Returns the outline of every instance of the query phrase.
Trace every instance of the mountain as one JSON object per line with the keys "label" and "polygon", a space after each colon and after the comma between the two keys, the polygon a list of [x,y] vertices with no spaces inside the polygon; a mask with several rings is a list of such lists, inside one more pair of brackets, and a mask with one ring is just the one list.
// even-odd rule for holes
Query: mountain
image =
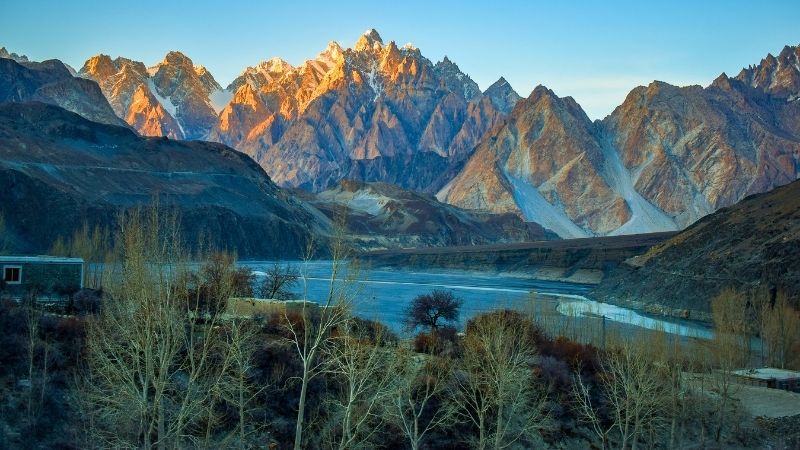
{"label": "mountain", "polygon": [[517,102],[522,99],[519,95],[505,79],[503,76],[484,91],[482,94],[490,99],[495,109],[505,114],[509,114],[513,109]]}
{"label": "mountain", "polygon": [[393,41],[386,44],[375,30],[368,30],[352,48],[344,49],[332,42],[316,59],[308,61],[296,68],[279,59],[273,59],[248,69],[228,87],[234,98],[221,113],[219,122],[208,138],[233,146],[250,155],[262,165],[279,185],[321,191],[343,179],[391,182],[410,189],[433,192],[449,180],[441,178],[452,166],[463,162],[486,131],[499,123],[503,116],[480,91],[475,83],[447,58],[435,65],[410,44],[399,48]]}
{"label": "mountain", "polygon": [[736,79],[754,88],[760,89],[778,97],[786,98],[790,101],[794,101],[800,98],[800,46],[785,46],[777,58],[769,54],[756,66],[751,66],[742,70],[736,77]]}
{"label": "mountain", "polygon": [[18,61],[0,57],[0,102],[16,102],[39,101],[59,106],[81,115],[90,120],[113,125],[122,125],[126,123],[117,117],[95,82],[73,77],[68,68],[58,60],[51,60],[40,62]]}
{"label": "mountain", "polygon": [[622,104],[603,120],[591,122],[572,97],[560,98],[544,87],[537,87],[527,99],[518,103],[504,123],[485,138],[455,179],[436,194],[439,199],[461,207],[517,213],[566,237],[624,234],[682,229],[702,217],[754,193],[763,192],[797,179],[800,174],[800,105],[796,81],[800,75],[797,47],[786,47],[779,58],[767,57],[759,66],[746,69],[735,79],[722,74],[709,86],[676,87],[659,81],[633,89]]}
{"label": "mountain", "polygon": [[218,119],[215,107],[222,109],[217,102],[224,101],[223,90],[204,66],[194,66],[191,59],[179,52],[172,51],[159,63],[149,69],[141,62],[119,57],[112,60],[109,55],[96,55],[87,60],[79,72],[80,76],[96,81],[116,113],[141,134],[149,136],[165,136],[177,139],[198,139],[205,138]]}
{"label": "mountain", "polygon": [[149,81],[149,76],[147,69],[143,63],[120,57],[113,60],[108,56],[102,54],[91,57],[84,65],[79,72],[80,76],[96,81],[117,115],[123,119],[142,135],[149,136],[165,136],[175,139],[180,139],[185,137],[173,115],[168,112],[153,93],[155,87]]}
{"label": "mountain", "polygon": [[17,236],[18,251],[44,252],[58,236],[69,237],[83,222],[113,228],[118,213],[123,209],[149,203],[155,195],[159,195],[161,205],[177,209],[181,216],[182,231],[187,243],[194,244],[204,240],[212,247],[236,250],[240,257],[296,257],[301,255],[312,233],[323,238],[326,232],[302,203],[276,186],[259,166],[246,156],[221,144],[140,137],[128,128],[95,123],[55,106],[33,103],[0,103],[0,209],[13,236]]}
{"label": "mountain", "polygon": [[553,237],[538,225],[524,222],[515,214],[491,214],[465,210],[439,202],[431,195],[403,190],[394,185],[383,183],[368,183],[345,180],[334,187],[316,195],[305,194],[310,203],[325,214],[331,221],[343,215],[349,236],[353,239],[355,246],[363,250],[371,250],[395,248],[424,247],[507,243],[546,239]]}
{"label": "mountain", "polygon": [[773,295],[778,291],[784,291],[797,307],[800,296],[800,180],[765,193],[752,195],[732,206],[720,210],[701,219],[663,244],[657,245],[644,255],[630,260],[628,264],[620,266],[607,276],[594,293],[595,298],[602,301],[626,305],[655,312],[707,320],[710,316],[710,300],[724,288],[732,287],[742,292],[759,292],[763,295]]}
{"label": "mountain", "polygon": [[17,62],[29,62],[28,56],[24,55],[20,55],[16,53],[10,52],[4,47],[0,47],[0,58],[11,59]]}

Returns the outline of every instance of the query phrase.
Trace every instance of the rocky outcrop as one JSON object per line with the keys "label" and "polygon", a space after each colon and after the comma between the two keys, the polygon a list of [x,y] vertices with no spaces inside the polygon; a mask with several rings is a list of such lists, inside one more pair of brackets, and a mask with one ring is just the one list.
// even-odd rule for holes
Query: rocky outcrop
{"label": "rocky outcrop", "polygon": [[4,47],[0,47],[0,58],[11,59],[17,62],[29,62],[28,56],[24,55],[20,55],[16,53],[10,52]]}
{"label": "rocky outcrop", "polygon": [[219,85],[205,68],[201,66],[195,67],[191,59],[180,52],[172,51],[165,56],[163,61],[148,69],[148,73],[155,89],[154,94],[160,95],[174,110],[173,115],[180,123],[185,139],[202,139],[206,137],[216,122],[217,114],[209,99],[213,92],[221,90]]}
{"label": "rocky outcrop", "polygon": [[466,208],[505,212],[516,212],[529,221],[538,223],[564,237],[585,237],[593,230],[606,234],[620,227],[630,219],[631,211],[620,195],[615,192],[603,176],[604,155],[596,136],[594,126],[583,111],[572,98],[560,98],[544,86],[538,86],[528,99],[522,101],[502,126],[481,143],[459,176],[438,195],[441,200]]}
{"label": "rocky outcrop", "polygon": [[787,47],[778,58],[768,57],[757,67],[747,69],[735,79],[722,74],[709,87],[691,86],[682,88],[659,82],[634,89],[612,115],[592,124],[572,98],[560,99],[544,88],[537,88],[526,101],[519,102],[504,125],[485,138],[460,174],[436,196],[461,207],[515,212],[564,236],[624,234],[681,229],[710,213],[750,195],[790,182],[800,177],[800,102],[795,81],[800,75],[797,47]]}
{"label": "rocky outcrop", "polygon": [[490,99],[495,109],[505,114],[509,114],[513,109],[517,102],[522,99],[522,98],[503,77],[502,77],[486,89],[483,94]]}
{"label": "rocky outcrop", "polygon": [[634,258],[611,273],[595,291],[595,296],[598,300],[667,313],[680,311],[692,318],[708,320],[710,316],[710,300],[726,287],[757,295],[774,295],[779,291],[785,292],[796,306],[800,308],[800,180],[764,193],[751,196],[730,207],[724,208],[701,219],[666,242],[654,247],[642,256]]}
{"label": "rocky outcrop", "polygon": [[800,46],[790,46],[786,45],[777,57],[769,54],[756,66],[750,66],[744,69],[735,78],[749,86],[779,97],[785,98],[789,101],[794,101],[800,98]]}
{"label": "rocky outcrop", "polygon": [[38,101],[59,106],[97,122],[116,125],[122,125],[126,123],[117,117],[96,83],[91,81],[73,77],[67,67],[58,60],[50,60],[42,62],[19,62],[5,58],[0,58],[0,102],[17,102]]}
{"label": "rocky outcrop", "polygon": [[194,139],[205,138],[217,120],[215,106],[229,98],[204,66],[193,66],[192,60],[179,52],[169,52],[162,62],[148,69],[143,63],[120,57],[113,59],[106,55],[97,55],[87,60],[80,72],[80,76],[91,79],[97,82],[118,116],[122,118],[141,134],[151,136],[166,136],[179,139]]}
{"label": "rocky outcrop", "polygon": [[524,222],[515,214],[494,214],[463,210],[454,206],[438,202],[433,196],[403,190],[393,185],[382,183],[367,183],[352,181],[342,181],[336,187],[308,197],[311,204],[326,214],[330,220],[337,220],[337,216],[344,217],[348,236],[357,248],[364,250],[491,244],[537,240],[554,237],[536,224]]}
{"label": "rocky outcrop", "polygon": [[163,107],[144,84],[139,84],[128,106],[125,118],[126,122],[128,123],[141,134],[145,136],[165,136],[174,139],[180,139],[183,137],[180,125]]}
{"label": "rocky outcrop", "polygon": [[87,220],[89,224],[112,228],[120,210],[151,202],[157,195],[163,208],[176,208],[180,212],[182,231],[187,244],[194,245],[202,241],[213,247],[235,251],[243,258],[300,257],[312,233],[323,239],[327,231],[301,202],[276,186],[261,168],[249,158],[230,148],[216,143],[175,141],[164,138],[143,138],[126,128],[93,123],[60,108],[39,103],[5,103],[0,106],[0,210],[23,251],[45,252],[58,236],[68,237]]}

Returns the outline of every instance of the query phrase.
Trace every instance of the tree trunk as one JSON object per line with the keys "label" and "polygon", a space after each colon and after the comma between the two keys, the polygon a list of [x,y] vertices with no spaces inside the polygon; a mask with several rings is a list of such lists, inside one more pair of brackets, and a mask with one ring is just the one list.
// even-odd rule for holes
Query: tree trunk
{"label": "tree trunk", "polygon": [[159,400],[158,407],[158,446],[157,444],[158,450],[165,450],[165,425],[164,410],[163,397]]}
{"label": "tree trunk", "polygon": [[294,450],[301,450],[302,448],[303,420],[304,422],[304,411],[306,400],[308,380],[308,368],[306,367],[308,363],[304,364],[304,371],[302,379],[302,383],[297,415],[295,437],[294,446]]}

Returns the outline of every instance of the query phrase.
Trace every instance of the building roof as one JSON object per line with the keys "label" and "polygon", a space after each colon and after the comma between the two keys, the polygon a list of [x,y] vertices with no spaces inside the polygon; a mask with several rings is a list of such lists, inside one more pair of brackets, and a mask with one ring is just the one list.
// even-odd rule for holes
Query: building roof
{"label": "building roof", "polygon": [[0,264],[29,263],[39,263],[62,264],[83,264],[84,260],[81,258],[75,258],[51,256],[45,255],[29,256],[22,256],[7,255],[3,256],[0,256]]}
{"label": "building roof", "polygon": [[743,377],[766,380],[774,379],[779,380],[800,379],[800,372],[774,368],[764,367],[766,368],[743,369],[732,371],[732,373]]}

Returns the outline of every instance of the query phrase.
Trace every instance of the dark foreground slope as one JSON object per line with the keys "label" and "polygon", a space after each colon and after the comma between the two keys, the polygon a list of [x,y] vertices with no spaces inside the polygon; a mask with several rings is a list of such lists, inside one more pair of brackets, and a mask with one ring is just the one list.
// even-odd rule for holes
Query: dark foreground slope
{"label": "dark foreground slope", "polygon": [[671,314],[677,313],[700,319],[707,319],[710,309],[710,299],[727,287],[770,295],[779,290],[785,290],[796,306],[800,297],[800,180],[762,194],[750,196],[733,206],[721,210],[700,220],[665,243],[654,247],[645,255],[638,257],[619,267],[596,289],[596,299]]}
{"label": "dark foreground slope", "polygon": [[61,108],[41,103],[0,103],[0,207],[18,251],[44,252],[58,235],[68,236],[87,219],[88,223],[111,227],[119,210],[150,202],[155,194],[161,196],[161,205],[178,207],[187,243],[193,244],[203,237],[213,246],[237,251],[243,257],[296,256],[303,250],[316,222],[297,200],[275,186],[263,170],[248,157],[221,144],[173,141],[165,138],[141,138],[129,129],[92,122]]}

